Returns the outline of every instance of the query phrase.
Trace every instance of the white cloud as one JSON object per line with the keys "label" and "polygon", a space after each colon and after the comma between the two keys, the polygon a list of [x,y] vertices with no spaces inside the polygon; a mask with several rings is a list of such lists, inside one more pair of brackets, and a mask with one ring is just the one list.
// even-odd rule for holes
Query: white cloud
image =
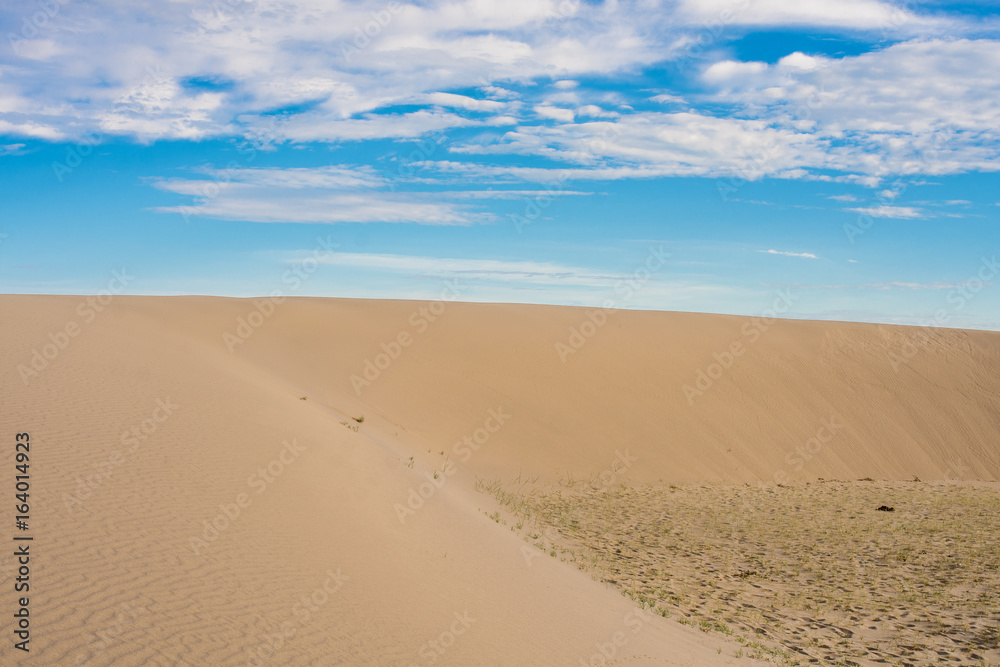
{"label": "white cloud", "polygon": [[744,62],[729,60],[715,63],[709,66],[703,74],[702,78],[709,83],[718,84],[724,84],[734,80],[742,80],[753,75],[767,71],[767,64],[760,62]]}
{"label": "white cloud", "polygon": [[64,138],[65,135],[58,129],[54,127],[40,124],[33,121],[19,122],[10,122],[0,117],[0,135],[10,135],[50,140],[58,140]]}
{"label": "white cloud", "polygon": [[[503,3],[455,0],[410,4],[368,0],[350,3],[309,0],[263,0],[198,7],[186,2],[120,5],[106,0],[82,5],[65,3],[44,37],[18,41],[16,67],[4,67],[0,114],[11,132],[27,136],[78,136],[95,129],[137,138],[194,138],[240,133],[243,127],[235,119],[275,109],[310,105],[315,132],[298,131],[293,140],[345,138],[336,123],[381,108],[423,99],[430,104],[468,110],[472,103],[449,91],[478,86],[494,97],[517,97],[498,83],[543,78],[556,90],[570,90],[576,83],[573,73],[605,74],[664,60],[669,54],[669,40],[657,36],[636,13],[614,3],[590,4],[572,0],[512,0]],[[140,98],[131,94],[150,68],[162,70],[164,76]],[[27,108],[30,119],[4,118],[4,106]],[[472,110],[499,114],[500,105],[479,103]],[[190,82],[222,82],[217,86],[190,86]],[[133,103],[125,109],[119,103],[130,96]]]}
{"label": "white cloud", "polygon": [[620,176],[637,169],[656,175],[714,175],[756,179],[764,176],[849,182],[872,188],[891,175],[942,174],[1000,170],[1000,54],[1000,42],[988,40],[925,40],[891,46],[882,51],[837,60],[812,58],[805,67],[805,57],[772,65],[727,61],[711,66],[704,77],[718,86],[711,99],[741,106],[746,112],[720,117],[693,110],[676,113],[630,112],[611,122],[570,122],[569,114],[563,115],[564,126],[521,125],[494,145],[458,145],[455,151],[471,153],[513,153],[542,156],[602,169],[616,169]]}
{"label": "white cloud", "polygon": [[858,197],[850,194],[842,194],[838,195],[831,195],[827,198],[838,201],[851,202],[855,202],[859,201]]}
{"label": "white cloud", "polygon": [[[943,35],[990,34],[990,28],[877,0],[752,0],[625,0],[594,2],[571,0],[431,0],[390,10],[383,0],[346,3],[315,0],[261,0],[205,6],[183,2],[118,4],[106,1],[64,4],[44,35],[19,43],[20,57],[0,70],[0,134],[54,140],[75,139],[93,131],[144,141],[264,134],[271,143],[416,138],[430,133],[518,124],[493,151],[551,157],[617,177],[688,174],[836,180],[874,186],[892,175],[957,173],[1000,169],[1000,40],[937,38]],[[772,64],[720,59],[711,47],[688,65],[702,72],[698,92],[681,96],[670,90],[587,90],[592,78],[622,81],[653,64],[685,63],[691,47],[713,21],[725,26],[814,26],[840,30],[874,30],[894,40],[913,38],[870,53],[837,59],[795,52]],[[682,113],[635,112],[649,101],[680,106]],[[453,92],[479,90],[488,100]],[[613,118],[613,126],[579,120]],[[398,113],[400,104],[428,107]],[[465,152],[488,152],[469,144]]]}
{"label": "white cloud", "polygon": [[576,115],[578,116],[594,118],[612,118],[619,117],[621,114],[617,112],[605,110],[596,105],[590,104],[579,107],[576,110]]}
{"label": "white cloud", "polygon": [[[622,279],[622,275],[597,272],[587,269],[546,262],[489,260],[485,259],[463,259],[386,254],[347,253],[335,252],[325,254],[319,261],[324,264],[398,272],[413,273],[426,276],[453,277],[469,280],[481,280],[543,284],[558,284],[597,287],[610,287]],[[293,255],[288,259],[295,260],[299,256]]]}
{"label": "white cloud", "polygon": [[816,66],[806,69],[785,67],[781,62],[762,69],[754,63],[743,63],[740,77],[719,79],[716,96],[744,108],[757,117],[765,117],[842,144],[830,152],[830,166],[838,170],[879,176],[886,174],[940,174],[996,170],[1000,132],[1000,41],[919,39],[890,46],[882,50],[840,59],[815,58]]}
{"label": "white cloud", "polygon": [[156,187],[181,194],[201,194],[208,185],[214,182],[217,187],[226,187],[230,184],[239,184],[245,186],[268,187],[291,189],[314,188],[341,189],[367,189],[381,187],[387,185],[387,179],[376,173],[371,167],[349,167],[332,165],[318,168],[268,168],[208,169],[202,170],[211,180],[172,179],[155,182]]}
{"label": "white cloud", "polygon": [[[413,167],[425,169],[446,179],[473,179],[492,182],[512,182],[523,181],[551,185],[567,181],[614,180],[640,178],[653,178],[672,174],[664,168],[640,167],[553,168],[537,167],[502,166],[476,163],[440,160],[413,163]],[[475,152],[470,148],[468,152]]]}
{"label": "white cloud", "polygon": [[62,53],[62,50],[58,43],[51,39],[39,38],[17,42],[17,55],[28,59],[42,61],[49,60]]}
{"label": "white cloud", "polygon": [[487,85],[480,88],[485,94],[491,97],[501,99],[516,99],[520,97],[520,94],[516,91],[497,86]]}
{"label": "white cloud", "polygon": [[897,289],[912,290],[953,290],[958,288],[968,286],[964,283],[949,283],[943,282],[927,283],[923,283],[900,281],[889,281],[889,282],[865,284],[857,286],[860,289],[891,290]]}
{"label": "white cloud", "polygon": [[275,124],[272,119],[247,119],[247,126],[277,139],[285,139],[297,142],[318,141],[357,141],[388,138],[414,138],[451,129],[483,124],[452,113],[429,110],[419,110],[410,113],[394,114],[366,114],[359,118],[337,119],[319,112],[313,112],[292,116]]}
{"label": "white cloud", "polygon": [[284,192],[255,190],[243,187],[229,187],[216,197],[200,198],[193,206],[171,206],[155,208],[160,212],[170,212],[190,216],[227,220],[267,223],[358,223],[379,222],[442,225],[465,225],[489,220],[489,216],[472,212],[462,207],[446,202],[427,201],[417,197],[393,193],[317,193],[293,197]]}
{"label": "white cloud", "polygon": [[904,219],[915,219],[924,217],[922,212],[918,208],[895,206],[881,205],[873,207],[860,207],[847,209],[847,210],[879,218]]}
{"label": "white cloud", "polygon": [[686,104],[686,100],[682,97],[674,94],[663,93],[650,97],[648,100],[662,104]]}
{"label": "white cloud", "polygon": [[780,251],[773,249],[769,249],[767,250],[758,250],[757,252],[775,255],[814,259],[818,259],[816,255],[812,253],[799,253],[787,251]]}
{"label": "white cloud", "polygon": [[[941,282],[925,283],[906,281],[885,281],[887,282],[856,284],[825,284],[813,285],[796,283],[775,285],[768,283],[761,283],[766,285],[782,287],[791,287],[799,289],[834,290],[843,290],[847,289],[883,291],[902,290],[930,290],[934,291],[945,290],[951,290],[968,287],[969,283]],[[992,285],[992,282],[985,282],[984,285]],[[855,260],[847,260],[851,263]]]}
{"label": "white cloud", "polygon": [[596,121],[554,126],[522,126],[506,134],[501,142],[487,146],[467,144],[454,146],[452,151],[478,154],[507,153],[538,155],[591,166],[606,177],[616,171],[616,177],[640,175],[654,176],[677,175],[737,175],[751,180],[804,166],[823,167],[828,161],[822,143],[817,143],[809,136],[762,121],[715,117],[686,112],[670,114],[666,113],[640,112],[627,115],[613,121]]}
{"label": "white cloud", "polygon": [[7,155],[18,155],[23,154],[26,144],[22,143],[10,144],[0,145],[0,156]]}
{"label": "white cloud", "polygon": [[491,112],[504,110],[508,105],[500,102],[489,100],[481,100],[462,95],[440,92],[436,92],[425,96],[425,100],[430,103],[439,106],[458,108],[469,111]]}
{"label": "white cloud", "polygon": [[530,199],[557,196],[585,196],[592,193],[567,190],[555,192],[543,190],[505,190],[501,189],[440,191],[394,191],[390,180],[369,167],[350,167],[333,165],[319,168],[275,168],[203,169],[204,178],[175,178],[150,181],[153,186],[163,191],[193,198],[192,204],[158,207],[159,212],[179,213],[185,216],[267,223],[352,223],[385,222],[442,225],[466,225],[491,221],[494,217],[470,203],[476,200]]}
{"label": "white cloud", "polygon": [[568,123],[573,122],[575,115],[573,110],[555,107],[547,105],[534,106],[534,112],[540,117],[546,119],[556,120]]}
{"label": "white cloud", "polygon": [[735,25],[790,26],[797,25],[843,27],[885,30],[893,30],[909,26],[928,26],[931,22],[893,4],[876,0],[810,0],[806,2],[799,0],[760,0],[736,2],[732,0],[680,0],[680,11],[694,21],[716,21]]}
{"label": "white cloud", "polygon": [[409,222],[421,224],[462,225],[485,221],[490,217],[451,202],[431,199],[419,193],[398,193],[387,190],[388,180],[368,168],[356,169],[336,166],[314,169],[279,169],[275,168],[218,170],[207,170],[208,179],[171,179],[152,182],[158,189],[195,198],[193,204],[160,207],[155,210],[197,217],[267,223]]}
{"label": "white cloud", "polygon": [[822,65],[822,60],[818,58],[806,55],[800,52],[794,52],[778,60],[778,67],[806,70],[812,70]]}
{"label": "white cloud", "polygon": [[593,192],[562,190],[558,191],[546,190],[490,190],[477,190],[449,191],[437,193],[438,196],[456,199],[490,199],[494,200],[513,199],[527,199],[557,196],[592,196]]}

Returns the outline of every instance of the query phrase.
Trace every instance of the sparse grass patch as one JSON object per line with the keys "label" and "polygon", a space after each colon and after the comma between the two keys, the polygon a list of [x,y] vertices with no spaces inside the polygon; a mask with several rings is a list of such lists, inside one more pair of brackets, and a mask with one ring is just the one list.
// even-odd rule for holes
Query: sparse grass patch
{"label": "sparse grass patch", "polygon": [[[1000,664],[1000,617],[996,612],[996,593],[1000,588],[1000,485],[878,481],[867,479],[849,483],[825,479],[822,484],[773,486],[683,486],[616,487],[597,492],[569,481],[551,489],[525,491],[515,483],[504,484],[497,480],[476,480],[476,490],[490,495],[528,527],[535,545],[554,556],[558,552],[595,578],[614,585],[639,605],[706,631],[734,637],[745,647],[745,655],[783,665],[816,664],[855,664],[862,658],[897,665],[937,664],[943,654],[965,656],[952,664]],[[875,511],[887,499],[896,508],[893,513]]]}

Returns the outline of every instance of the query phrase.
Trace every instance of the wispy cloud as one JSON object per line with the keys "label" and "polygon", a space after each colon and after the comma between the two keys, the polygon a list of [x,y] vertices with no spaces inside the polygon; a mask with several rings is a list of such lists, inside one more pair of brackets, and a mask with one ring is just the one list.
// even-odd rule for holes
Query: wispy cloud
{"label": "wispy cloud", "polygon": [[195,217],[267,223],[357,223],[384,222],[441,225],[467,225],[492,221],[495,216],[473,204],[474,200],[502,200],[560,196],[584,196],[592,193],[570,190],[561,191],[510,189],[431,191],[395,191],[390,180],[370,167],[331,166],[315,168],[275,168],[201,169],[202,178],[173,178],[150,181],[157,189],[194,198],[190,204],[158,207],[157,211]]}
{"label": "wispy cloud", "polygon": [[882,205],[879,206],[850,208],[846,210],[879,218],[904,219],[915,219],[924,217],[923,213],[918,209],[913,207]]}
{"label": "wispy cloud", "polygon": [[[950,282],[938,282],[926,283],[902,281],[887,281],[886,282],[855,284],[836,284],[814,285],[795,283],[784,284],[762,283],[762,284],[775,287],[790,287],[800,289],[835,290],[843,290],[847,289],[884,291],[897,290],[953,290],[968,287],[971,283],[963,282],[956,283]],[[991,282],[983,282],[982,284],[987,286],[995,284]]]}
{"label": "wispy cloud", "polygon": [[775,255],[804,258],[813,259],[818,259],[816,254],[805,252],[799,253],[787,251],[781,251],[773,249],[769,249],[767,250],[758,250],[757,252]]}
{"label": "wispy cloud", "polygon": [[776,26],[818,26],[886,30],[903,27],[913,28],[940,25],[940,20],[921,16],[899,6],[877,0],[813,0],[809,2],[798,2],[786,0],[735,4],[728,0],[680,0],[680,11],[694,20],[719,20],[720,15],[727,16],[729,21],[741,25]]}
{"label": "wispy cloud", "polygon": [[[322,264],[441,277],[458,277],[470,280],[572,285],[596,287],[611,287],[623,277],[617,274],[597,272],[588,269],[547,262],[449,258],[405,255],[334,252],[324,254],[319,260]],[[301,253],[292,253],[287,256],[288,261],[299,261]]]}
{"label": "wispy cloud", "polygon": [[0,156],[6,156],[4,155],[12,156],[24,154],[25,143],[15,143],[13,144],[0,145]]}

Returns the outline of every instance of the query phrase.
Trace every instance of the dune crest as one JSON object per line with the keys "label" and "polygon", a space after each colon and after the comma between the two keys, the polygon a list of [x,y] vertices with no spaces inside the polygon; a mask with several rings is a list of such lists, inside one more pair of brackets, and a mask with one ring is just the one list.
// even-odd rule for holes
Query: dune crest
{"label": "dune crest", "polygon": [[[487,519],[488,497],[475,491],[476,480],[513,478],[748,483],[836,478],[996,480],[1000,474],[1000,334],[825,322],[761,321],[727,316],[506,305],[300,298],[279,302],[199,297],[116,297],[96,310],[83,297],[2,296],[2,431],[32,433],[37,570],[30,665],[191,664],[597,664],[612,651],[617,664],[734,665],[732,642],[648,614],[610,587],[530,546],[500,521]],[[24,660],[4,643],[1,660]],[[3,587],[14,574],[6,558]]]}

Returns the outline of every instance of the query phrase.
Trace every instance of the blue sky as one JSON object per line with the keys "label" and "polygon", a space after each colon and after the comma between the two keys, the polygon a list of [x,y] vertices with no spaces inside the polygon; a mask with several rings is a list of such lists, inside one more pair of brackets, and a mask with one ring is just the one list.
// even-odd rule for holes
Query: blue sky
{"label": "blue sky", "polygon": [[[133,277],[126,292],[139,294],[296,295],[433,299],[457,279],[461,300],[596,305],[611,299],[618,307],[757,315],[770,307],[780,289],[793,296],[793,317],[1000,329],[1000,274],[992,262],[1000,245],[1000,4],[858,0],[784,0],[341,2],[313,0],[128,3],[53,1],[0,3],[0,280],[4,293],[90,293],[102,290],[122,267]],[[644,274],[650,252],[670,253],[669,261]],[[627,299],[621,284],[640,272]]]}

